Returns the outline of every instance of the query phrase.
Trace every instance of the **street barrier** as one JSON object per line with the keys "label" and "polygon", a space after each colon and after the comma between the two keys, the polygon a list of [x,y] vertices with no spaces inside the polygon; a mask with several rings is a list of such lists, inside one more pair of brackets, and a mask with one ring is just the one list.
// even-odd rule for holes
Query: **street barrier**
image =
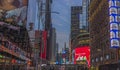
{"label": "street barrier", "polygon": [[83,65],[70,64],[62,64],[58,65],[54,64],[50,64],[52,65],[42,66],[42,70],[88,70],[88,68]]}

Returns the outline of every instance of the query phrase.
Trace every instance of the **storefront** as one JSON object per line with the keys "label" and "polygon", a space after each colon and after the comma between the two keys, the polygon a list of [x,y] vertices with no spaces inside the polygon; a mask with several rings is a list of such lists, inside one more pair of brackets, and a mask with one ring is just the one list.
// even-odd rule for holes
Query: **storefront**
{"label": "storefront", "polygon": [[120,70],[120,63],[115,63],[117,64],[107,64],[99,66],[99,70]]}

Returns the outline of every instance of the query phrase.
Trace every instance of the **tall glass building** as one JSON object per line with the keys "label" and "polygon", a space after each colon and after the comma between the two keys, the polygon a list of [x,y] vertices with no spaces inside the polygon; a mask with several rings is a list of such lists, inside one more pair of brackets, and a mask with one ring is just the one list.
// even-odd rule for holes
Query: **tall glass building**
{"label": "tall glass building", "polygon": [[[80,36],[78,35],[84,33],[89,32],[88,18],[89,14],[88,16],[88,12],[89,0],[82,0],[82,6],[72,6],[71,9],[71,42],[72,44],[73,40],[76,40],[74,39],[78,37],[76,36]],[[75,41],[75,42],[76,42],[77,41]],[[74,47],[75,49],[75,46]],[[73,50],[73,47],[72,48]]]}
{"label": "tall glass building", "polygon": [[89,31],[88,22],[88,12],[89,0],[82,0],[82,13],[79,14],[79,17],[80,21],[79,19],[80,24],[79,27],[80,25],[80,30],[83,30],[79,32],[82,32],[84,30],[88,32]]}

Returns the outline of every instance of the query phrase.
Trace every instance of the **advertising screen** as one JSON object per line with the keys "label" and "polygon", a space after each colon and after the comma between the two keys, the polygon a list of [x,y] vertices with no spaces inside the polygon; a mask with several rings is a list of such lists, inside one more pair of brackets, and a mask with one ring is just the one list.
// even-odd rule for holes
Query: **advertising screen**
{"label": "advertising screen", "polygon": [[0,0],[0,18],[1,20],[0,21],[5,21],[10,24],[23,25],[21,26],[26,25],[27,15],[27,8],[28,0]]}
{"label": "advertising screen", "polygon": [[75,49],[74,63],[77,64],[88,64],[86,65],[90,66],[90,50],[89,46],[82,46],[81,48],[81,46]]}
{"label": "advertising screen", "polygon": [[116,48],[120,47],[120,1],[118,0],[109,0],[109,12],[110,22],[109,20],[110,28],[110,47],[115,48]]}

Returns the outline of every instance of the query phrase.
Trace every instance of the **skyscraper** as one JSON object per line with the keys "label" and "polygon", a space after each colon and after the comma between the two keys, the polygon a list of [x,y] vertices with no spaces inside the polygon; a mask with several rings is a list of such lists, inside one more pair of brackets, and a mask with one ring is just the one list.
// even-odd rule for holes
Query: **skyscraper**
{"label": "skyscraper", "polygon": [[[74,6],[70,9],[72,9],[71,12],[72,13],[71,18],[71,43],[70,41],[71,45],[70,43],[71,47],[71,51],[70,49],[71,52],[74,51],[75,48],[88,46],[89,48],[89,40],[90,42],[89,37],[89,30],[88,19],[88,15],[89,17],[88,12],[89,0],[82,0],[82,5],[80,6]],[[75,54],[74,52],[73,54]]]}
{"label": "skyscraper", "polygon": [[59,48],[59,44],[57,42],[56,44],[56,49],[55,54],[56,52],[55,56],[56,58],[56,62],[58,62],[58,56],[59,50],[58,52]]}
{"label": "skyscraper", "polygon": [[89,1],[87,0],[82,0],[82,12],[79,16],[80,22],[80,30],[85,30],[87,33],[88,29],[88,9]]}
{"label": "skyscraper", "polygon": [[79,15],[82,14],[82,6],[72,6],[71,9],[71,40],[72,40],[78,35],[79,31],[79,24],[80,18],[79,20]]}
{"label": "skyscraper", "polygon": [[[81,35],[79,34],[88,33],[89,31],[88,18],[88,12],[89,0],[82,0],[82,6],[72,6],[71,9],[71,43],[73,43],[73,41],[78,42],[80,41],[78,40],[79,41],[74,40],[79,36]],[[74,45],[72,48],[72,50],[74,46],[74,48],[77,46]],[[89,36],[89,35],[88,34],[88,36]]]}
{"label": "skyscraper", "polygon": [[52,36],[51,41],[51,45],[48,45],[52,48],[49,48],[51,52],[49,53],[51,54],[49,54],[51,58],[50,58],[52,62],[53,60],[53,63],[56,59],[56,55],[55,57],[56,53],[56,29],[54,28],[52,28]]}

